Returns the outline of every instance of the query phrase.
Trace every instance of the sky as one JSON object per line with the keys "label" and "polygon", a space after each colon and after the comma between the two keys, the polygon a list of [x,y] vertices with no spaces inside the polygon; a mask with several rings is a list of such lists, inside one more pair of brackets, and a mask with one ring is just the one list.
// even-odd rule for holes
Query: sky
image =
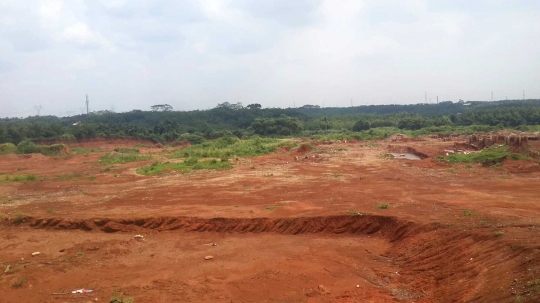
{"label": "sky", "polygon": [[341,107],[371,104],[401,104],[424,103],[426,91],[430,102],[452,100],[489,100],[493,90],[494,100],[522,98],[524,89],[526,98],[540,98],[540,0],[219,0],[0,0],[0,117],[22,117],[39,114],[63,116],[79,114],[85,110],[85,94],[89,95],[90,111],[107,110],[123,112],[135,109],[148,110],[154,104],[170,104],[176,110],[210,109],[223,102],[259,103],[264,107],[297,107],[307,104],[316,104],[327,107]]}

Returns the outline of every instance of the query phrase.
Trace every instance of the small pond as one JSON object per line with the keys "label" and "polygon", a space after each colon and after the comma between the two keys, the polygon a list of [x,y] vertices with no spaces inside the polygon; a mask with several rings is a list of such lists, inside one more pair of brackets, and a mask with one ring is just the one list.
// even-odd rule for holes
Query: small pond
{"label": "small pond", "polygon": [[396,159],[401,159],[416,160],[420,160],[422,159],[418,156],[414,154],[410,153],[389,153]]}

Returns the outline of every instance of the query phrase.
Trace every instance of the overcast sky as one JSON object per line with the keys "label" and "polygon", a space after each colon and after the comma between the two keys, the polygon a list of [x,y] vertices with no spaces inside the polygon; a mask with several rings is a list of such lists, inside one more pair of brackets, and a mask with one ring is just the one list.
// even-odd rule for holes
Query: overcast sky
{"label": "overcast sky", "polygon": [[90,110],[128,111],[134,109],[149,110],[151,105],[169,103],[176,110],[209,109],[222,102],[260,103],[265,107],[289,107],[316,104],[328,106],[347,106],[369,104],[407,104],[424,102],[424,91],[433,100],[489,100],[492,89],[495,99],[521,99],[523,89],[527,98],[540,98],[540,1],[536,0],[269,0],[43,0],[0,0],[0,116],[35,116],[35,106],[42,105],[41,114],[81,114],[87,92],[90,98]]}

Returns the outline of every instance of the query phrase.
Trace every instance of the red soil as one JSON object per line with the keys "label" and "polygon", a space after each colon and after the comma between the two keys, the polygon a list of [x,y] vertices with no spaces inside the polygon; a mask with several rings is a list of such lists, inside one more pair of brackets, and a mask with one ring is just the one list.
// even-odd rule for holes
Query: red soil
{"label": "red soil", "polygon": [[[0,275],[0,296],[2,302],[108,302],[116,289],[137,302],[394,302],[406,300],[417,302],[538,302],[540,295],[534,281],[540,275],[540,206],[537,202],[538,171],[536,161],[507,161],[498,167],[485,168],[480,165],[446,165],[432,159],[454,142],[425,138],[424,141],[392,142],[393,146],[413,149],[430,157],[419,161],[385,159],[388,142],[356,143],[320,145],[312,152],[306,144],[301,153],[317,154],[313,161],[292,161],[289,152],[236,160],[233,169],[222,171],[194,171],[187,174],[171,171],[159,176],[140,176],[134,170],[154,161],[116,165],[109,170],[96,163],[106,151],[60,158],[33,155],[29,158],[14,155],[0,156],[0,172],[6,174],[33,174],[45,180],[34,182],[0,182],[0,259],[3,266]],[[80,288],[94,289],[91,294],[57,294]],[[149,149],[157,159],[165,157],[161,150]],[[119,145],[106,143],[101,146],[109,150]],[[133,146],[140,142],[128,142],[119,146]],[[214,256],[212,260],[203,260],[208,255]],[[25,281],[19,288],[16,282]]]}

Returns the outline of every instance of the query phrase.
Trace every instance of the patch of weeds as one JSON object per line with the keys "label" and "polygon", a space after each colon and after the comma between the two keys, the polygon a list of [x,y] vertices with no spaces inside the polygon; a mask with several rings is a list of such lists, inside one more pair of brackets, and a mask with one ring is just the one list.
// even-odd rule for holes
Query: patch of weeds
{"label": "patch of weeds", "polygon": [[278,206],[269,206],[264,209],[272,211],[278,208]]}
{"label": "patch of weeds", "polygon": [[456,173],[456,169],[455,168],[451,168],[447,170],[451,173]]}
{"label": "patch of weeds", "polygon": [[110,300],[109,303],[133,303],[135,302],[133,298],[131,297],[124,297],[124,293],[121,291],[117,289],[114,289],[113,294],[113,295]]}
{"label": "patch of weeds", "polygon": [[75,172],[73,173],[72,173],[60,175],[56,178],[59,180],[73,180],[78,178],[79,176],[80,178],[80,174],[79,172]]}
{"label": "patch of weeds", "polygon": [[116,179],[119,175],[118,174],[114,174],[114,176]]}
{"label": "patch of weeds", "polygon": [[532,287],[533,289],[533,291],[538,292],[536,293],[540,292],[540,278],[534,278],[526,283],[528,284],[527,285]]}
{"label": "patch of weeds", "polygon": [[513,249],[519,249],[523,247],[523,244],[521,243],[514,243],[510,245],[510,248]]}
{"label": "patch of weeds", "polygon": [[376,206],[376,209],[387,209],[389,208],[389,204],[385,203],[381,204],[380,204]]}
{"label": "patch of weeds", "polygon": [[520,294],[516,294],[514,302],[517,303],[522,303],[523,301],[523,300]]}
{"label": "patch of weeds", "polygon": [[82,193],[84,194],[82,195],[88,195],[88,191],[86,190],[85,189]]}
{"label": "patch of weeds", "polygon": [[104,170],[104,172],[109,172],[111,169],[111,167],[106,167]]}
{"label": "patch of weeds", "polygon": [[519,160],[525,160],[529,159],[529,158],[517,153],[511,153],[508,146],[504,145],[503,146],[493,145],[493,146],[486,148],[480,152],[476,153],[464,154],[453,154],[448,156],[443,159],[449,163],[481,163],[486,166],[492,166],[500,163],[506,159]]}
{"label": "patch of weeds", "polygon": [[137,170],[137,173],[144,175],[153,175],[158,174],[166,170],[173,170],[177,171],[188,172],[191,170],[199,170],[203,169],[216,170],[228,169],[232,167],[231,163],[227,161],[222,160],[218,161],[214,159],[209,161],[199,161],[199,159],[191,157],[186,159],[180,163],[173,163],[157,161],[150,165]]}
{"label": "patch of weeds", "polygon": [[78,251],[77,254],[78,257],[83,257],[84,255],[85,254],[81,251]]}
{"label": "patch of weeds", "polygon": [[9,198],[0,198],[0,205],[9,204],[11,204],[13,201],[13,199]]}
{"label": "patch of weeds", "polygon": [[14,176],[6,175],[4,176],[3,181],[8,182],[25,182],[23,183],[29,182],[38,181],[38,179],[35,174],[30,174],[28,175],[12,175]]}
{"label": "patch of weeds", "polygon": [[26,282],[25,278],[21,277],[22,278],[19,278],[13,281],[11,285],[13,286],[11,287],[18,288],[22,287],[25,283]]}
{"label": "patch of weeds", "polygon": [[473,210],[464,209],[463,212],[462,210],[464,216],[475,216],[476,214],[477,213]]}
{"label": "patch of weeds", "polygon": [[24,223],[27,217],[27,215],[23,213],[20,212],[16,214],[14,220],[13,218],[13,223],[18,225],[19,224]]}
{"label": "patch of weeds", "polygon": [[96,176],[94,175],[92,175],[87,178],[92,181],[96,179]]}
{"label": "patch of weeds", "polygon": [[500,176],[500,179],[512,179],[512,176],[508,175],[504,175]]}
{"label": "patch of weeds", "polygon": [[7,216],[6,215],[5,213],[0,212],[0,218],[3,217]]}
{"label": "patch of weeds", "polygon": [[129,153],[125,154],[121,153],[110,153],[112,154],[107,154],[101,157],[100,159],[100,163],[104,165],[121,164],[132,162],[134,162],[150,160],[153,157],[149,154],[145,154]]}
{"label": "patch of weeds", "polygon": [[72,148],[71,150],[73,154],[77,155],[78,154],[87,154],[95,152],[98,152],[102,150],[99,148]]}
{"label": "patch of weeds", "polygon": [[333,174],[332,175],[334,178],[338,178],[342,175],[340,174]]}
{"label": "patch of weeds", "polygon": [[494,231],[493,234],[494,236],[499,238],[504,236],[504,232],[500,231]]}
{"label": "patch of weeds", "polygon": [[47,211],[49,213],[56,213],[56,210],[53,208],[48,208]]}
{"label": "patch of weeds", "polygon": [[262,176],[266,177],[270,177],[274,176],[272,172],[271,174],[265,174]]}

